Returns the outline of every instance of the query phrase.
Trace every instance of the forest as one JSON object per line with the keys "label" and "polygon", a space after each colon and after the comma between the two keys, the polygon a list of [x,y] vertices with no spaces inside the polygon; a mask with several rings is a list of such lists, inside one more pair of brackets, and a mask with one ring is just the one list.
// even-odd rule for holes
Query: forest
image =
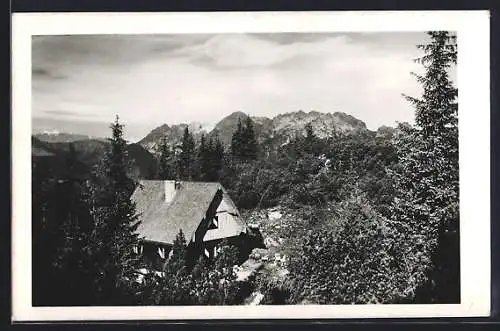
{"label": "forest", "polygon": [[219,305],[242,304],[251,287],[264,294],[263,304],[460,303],[458,123],[457,91],[448,75],[449,67],[456,65],[456,39],[447,32],[429,32],[429,43],[419,46],[425,54],[418,60],[425,69],[424,75],[413,74],[422,87],[421,96],[403,96],[415,109],[415,124],[402,123],[390,134],[380,136],[371,131],[350,133],[339,132],[330,137],[320,139],[311,125],[304,126],[304,135],[298,135],[285,144],[275,145],[259,142],[251,118],[239,122],[228,147],[216,136],[202,136],[198,142],[186,127],[180,145],[170,145],[165,139],[158,150],[154,171],[147,174],[149,178],[200,181],[218,181],[226,188],[240,210],[247,214],[278,206],[301,219],[290,226],[294,245],[287,264],[288,274],[280,279],[261,277],[248,284],[237,282],[233,266],[238,262],[238,253],[233,246],[222,244],[222,253],[213,261],[199,260],[191,266],[185,262],[186,240],[182,231],[178,235],[162,277],[151,273],[138,283],[136,271],[143,266],[140,258],[133,250],[139,239],[135,231],[141,220],[130,197],[141,174],[131,172],[134,161],[123,137],[125,128],[118,118],[110,127],[111,132],[104,155],[96,165],[85,164],[73,145],[57,165],[65,171],[54,172],[50,165],[35,158],[32,166],[33,306],[102,305]]}

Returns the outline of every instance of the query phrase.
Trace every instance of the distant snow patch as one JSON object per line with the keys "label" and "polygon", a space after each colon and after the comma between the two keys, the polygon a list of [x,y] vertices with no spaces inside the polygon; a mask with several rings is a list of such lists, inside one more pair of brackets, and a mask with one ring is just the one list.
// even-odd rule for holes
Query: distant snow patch
{"label": "distant snow patch", "polygon": [[43,134],[52,135],[59,135],[61,132],[57,130],[45,130],[44,129]]}

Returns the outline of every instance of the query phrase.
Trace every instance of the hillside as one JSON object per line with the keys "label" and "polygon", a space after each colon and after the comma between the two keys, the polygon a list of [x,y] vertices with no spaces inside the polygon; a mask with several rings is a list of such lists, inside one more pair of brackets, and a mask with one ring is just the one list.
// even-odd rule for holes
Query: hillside
{"label": "hillside", "polygon": [[[61,132],[45,132],[32,135],[39,140],[43,142],[56,143],[62,143],[67,142],[65,143],[80,141],[82,140],[95,139],[90,136],[86,135],[77,134]],[[97,140],[105,140],[104,138],[96,139]]]}
{"label": "hillside", "polygon": [[[103,156],[109,143],[103,140],[89,139],[66,142],[50,142],[42,141],[33,135],[32,140],[32,156],[34,165],[44,164],[52,173],[58,177],[68,176],[66,166],[71,143],[73,145],[78,159],[82,166],[82,172],[88,172]],[[132,168],[132,172],[134,176],[142,178],[147,178],[152,176],[156,171],[156,161],[153,155],[138,144],[129,144],[127,148],[130,158],[133,163]]]}

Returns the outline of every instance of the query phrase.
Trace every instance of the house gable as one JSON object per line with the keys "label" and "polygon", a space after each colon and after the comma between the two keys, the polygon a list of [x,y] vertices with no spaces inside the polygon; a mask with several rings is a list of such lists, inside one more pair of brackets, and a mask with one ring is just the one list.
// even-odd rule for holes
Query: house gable
{"label": "house gable", "polygon": [[141,222],[137,231],[143,243],[143,249],[145,257],[156,269],[160,270],[168,258],[168,254],[175,239],[181,229],[186,239],[190,256],[194,259],[205,251],[210,250],[210,257],[214,256],[217,243],[226,238],[234,238],[247,231],[247,227],[235,205],[224,188],[218,183],[190,182],[180,182],[180,185],[174,185],[174,181],[152,181],[144,180],[132,195],[132,199],[136,204],[137,213]]}
{"label": "house gable", "polygon": [[247,227],[240,215],[236,207],[225,190],[223,190],[223,198],[218,206],[214,216],[215,220],[212,221],[213,226],[209,226],[203,238],[204,243],[205,242],[235,237],[247,232]]}
{"label": "house gable", "polygon": [[205,218],[207,211],[212,203],[216,194],[221,188],[220,184],[216,183],[190,182],[180,182],[180,186],[173,191],[165,186],[170,185],[169,181],[147,180],[142,180],[132,195],[132,199],[136,204],[136,210],[141,222],[137,230],[140,238],[147,241],[162,243],[172,245],[180,230],[182,230],[187,240],[192,239],[201,222]]}

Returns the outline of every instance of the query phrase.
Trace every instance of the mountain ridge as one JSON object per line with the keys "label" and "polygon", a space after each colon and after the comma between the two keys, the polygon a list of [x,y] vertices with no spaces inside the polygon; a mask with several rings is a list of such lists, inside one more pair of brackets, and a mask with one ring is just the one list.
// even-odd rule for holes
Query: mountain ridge
{"label": "mountain ridge", "polygon": [[162,139],[165,138],[170,146],[180,144],[184,130],[188,126],[193,135],[195,140],[199,140],[203,134],[212,139],[219,138],[227,149],[229,148],[232,136],[236,129],[239,121],[244,122],[249,116],[253,123],[255,132],[259,143],[272,140],[276,143],[282,144],[297,135],[303,135],[307,124],[311,125],[316,135],[322,138],[330,137],[337,132],[356,132],[368,130],[365,123],[351,115],[341,112],[321,112],[314,110],[307,112],[301,110],[279,114],[271,118],[263,116],[251,116],[240,110],[238,110],[226,116],[216,123],[212,130],[191,130],[196,122],[188,124],[178,124],[170,126],[166,124],[161,125],[154,129],[142,139],[138,143],[154,155],[157,151]]}
{"label": "mountain ridge", "polygon": [[[31,139],[32,145],[31,149],[32,161],[37,164],[43,163],[50,166],[55,175],[65,177],[67,171],[66,166],[69,155],[70,145],[72,145],[76,152],[78,161],[82,163],[89,170],[101,160],[105,152],[109,148],[110,143],[103,139],[87,139],[71,141],[48,142],[40,140],[36,135],[32,135]],[[131,171],[135,177],[146,178],[154,176],[156,172],[156,160],[153,155],[142,146],[136,143],[131,143],[125,146],[131,162]]]}
{"label": "mountain ridge", "polygon": [[[152,130],[136,143],[152,154],[156,155],[162,140],[166,139],[167,144],[173,147],[181,143],[185,128],[188,127],[195,140],[200,141],[202,134],[209,138],[221,140],[226,149],[230,147],[232,136],[240,120],[243,124],[249,116],[252,120],[258,143],[270,144],[275,147],[285,144],[297,135],[304,135],[306,125],[311,125],[315,134],[321,138],[331,137],[336,133],[341,133],[369,131],[364,122],[344,112],[322,112],[315,110],[306,111],[300,110],[278,114],[273,117],[259,116],[251,116],[242,111],[238,110],[224,117],[212,127],[199,122],[172,124],[161,124]],[[65,143],[85,140],[108,141],[104,138],[99,138],[78,134],[59,132],[45,132],[32,135],[43,142],[58,143]],[[396,129],[389,126],[384,125],[373,132],[380,136],[391,137]],[[35,152],[41,155],[45,153],[41,148]]]}

